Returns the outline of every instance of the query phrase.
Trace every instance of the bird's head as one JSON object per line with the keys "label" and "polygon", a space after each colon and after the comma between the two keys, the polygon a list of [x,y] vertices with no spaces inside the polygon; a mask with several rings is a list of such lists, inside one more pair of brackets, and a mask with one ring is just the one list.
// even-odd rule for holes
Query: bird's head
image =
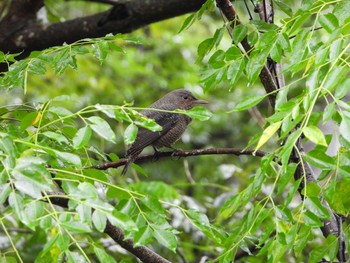
{"label": "bird's head", "polygon": [[172,102],[172,103],[176,104],[176,108],[184,110],[188,110],[200,104],[207,104],[208,102],[204,100],[197,99],[191,92],[183,89],[179,89],[171,92],[166,95]]}

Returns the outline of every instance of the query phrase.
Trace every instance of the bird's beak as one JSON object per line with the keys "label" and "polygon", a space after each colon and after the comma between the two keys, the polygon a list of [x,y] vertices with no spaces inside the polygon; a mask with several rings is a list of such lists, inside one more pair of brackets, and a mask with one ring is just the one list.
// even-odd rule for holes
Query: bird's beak
{"label": "bird's beak", "polygon": [[201,100],[197,99],[192,102],[195,104],[208,104],[208,101],[204,100]]}

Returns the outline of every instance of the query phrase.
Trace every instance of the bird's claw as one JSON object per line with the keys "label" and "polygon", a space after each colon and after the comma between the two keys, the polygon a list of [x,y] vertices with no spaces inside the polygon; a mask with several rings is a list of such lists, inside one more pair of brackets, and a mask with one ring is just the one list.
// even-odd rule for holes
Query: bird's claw
{"label": "bird's claw", "polygon": [[152,158],[152,162],[154,162],[158,161],[160,156],[160,152],[154,147],[153,146],[154,152],[154,154]]}
{"label": "bird's claw", "polygon": [[176,153],[182,151],[181,149],[172,148],[173,150],[172,154],[171,155],[171,159],[176,161],[180,159],[182,157],[180,156],[175,156]]}

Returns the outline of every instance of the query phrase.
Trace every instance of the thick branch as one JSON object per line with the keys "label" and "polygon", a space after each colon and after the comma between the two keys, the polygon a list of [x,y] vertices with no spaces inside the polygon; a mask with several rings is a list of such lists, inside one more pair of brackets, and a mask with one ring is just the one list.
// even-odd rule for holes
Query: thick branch
{"label": "thick branch", "polygon": [[[141,0],[121,0],[110,10],[93,15],[74,19],[59,23],[49,24],[28,24],[24,27],[16,30],[13,34],[1,35],[0,40],[0,50],[4,52],[16,53],[24,51],[24,55],[28,55],[32,50],[40,50],[65,43],[71,43],[84,38],[102,37],[109,33],[127,33],[139,28],[148,24],[177,16],[198,10],[205,1],[203,0],[184,1],[180,0],[151,0],[147,1]],[[0,32],[8,25],[5,22],[0,24]],[[12,21],[12,28],[16,25],[16,21]]]}
{"label": "thick branch", "polygon": [[[143,262],[150,263],[171,263],[159,255],[145,246],[141,246],[136,248],[134,248],[133,242],[130,240],[124,240],[125,238],[123,230],[113,225],[107,220],[106,228],[105,228],[104,232],[109,236],[117,243],[122,247],[137,257]],[[58,192],[60,193],[54,193],[47,193],[50,195],[54,194],[56,197],[50,197],[50,201],[54,204],[68,209],[68,202],[69,200],[64,193]],[[58,197],[56,195],[62,195],[62,197]]]}
{"label": "thick branch", "polygon": [[[188,150],[186,151],[180,150],[169,152],[160,152],[157,154],[157,158],[174,157],[185,157],[203,155],[216,155],[220,154],[220,155],[224,154],[240,156],[238,155],[249,155],[262,157],[268,154],[259,150],[254,153],[254,150],[246,150],[235,148],[212,148],[210,149],[204,149]],[[86,168],[87,169],[93,168],[94,169],[105,170],[109,168],[116,168],[125,165],[127,159],[123,159],[118,161],[112,162],[103,163],[98,165],[91,166]],[[135,163],[139,163],[149,161],[155,158],[153,154],[138,156]]]}

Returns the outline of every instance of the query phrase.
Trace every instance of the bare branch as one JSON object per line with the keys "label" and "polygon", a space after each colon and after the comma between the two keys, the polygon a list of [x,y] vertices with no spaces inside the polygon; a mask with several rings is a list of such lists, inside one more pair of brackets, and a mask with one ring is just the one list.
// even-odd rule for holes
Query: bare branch
{"label": "bare branch", "polygon": [[[181,150],[166,152],[160,152],[157,154],[157,158],[174,157],[185,157],[203,155],[216,155],[220,154],[235,155],[237,156],[242,155],[249,155],[261,157],[265,156],[267,153],[259,150],[255,152],[252,150],[247,150],[235,148],[213,148],[209,149],[203,149],[189,150],[185,151]],[[93,168],[94,169],[105,170],[109,168],[116,168],[125,165],[127,159],[123,159],[115,162],[109,162],[84,168],[89,169]],[[144,155],[140,156],[136,159],[135,163],[140,163],[152,160],[154,157],[153,153],[152,154]]]}

